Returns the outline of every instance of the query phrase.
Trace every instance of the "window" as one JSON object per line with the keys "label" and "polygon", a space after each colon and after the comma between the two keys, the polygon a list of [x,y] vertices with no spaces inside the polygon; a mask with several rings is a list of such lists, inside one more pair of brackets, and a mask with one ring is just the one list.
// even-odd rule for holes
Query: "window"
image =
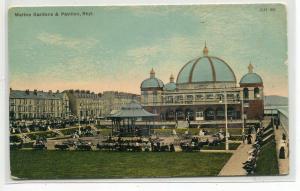
{"label": "window", "polygon": [[157,94],[154,94],[153,97],[153,102],[156,103],[157,103]]}
{"label": "window", "polygon": [[175,99],[175,103],[182,103],[183,99],[183,96],[179,95],[181,96],[176,96]]}
{"label": "window", "polygon": [[238,94],[236,94],[236,100],[239,101],[240,101],[240,95]]}
{"label": "window", "polygon": [[149,103],[148,102],[148,93],[145,91],[142,92],[143,98],[144,105],[145,104]]}
{"label": "window", "polygon": [[214,99],[214,95],[212,94],[207,94],[206,97],[206,99]]}
{"label": "window", "polygon": [[234,94],[227,94],[227,99],[232,100],[234,99]]}
{"label": "window", "polygon": [[258,87],[254,88],[254,96],[255,98],[259,98],[260,96],[260,91]]}
{"label": "window", "polygon": [[193,101],[193,95],[187,95],[186,98],[186,103],[192,103]]}
{"label": "window", "polygon": [[217,108],[216,113],[217,116],[220,117],[224,117],[225,113],[223,108]]}
{"label": "window", "polygon": [[166,99],[166,103],[173,103],[173,96],[167,96]]}
{"label": "window", "polygon": [[249,97],[249,92],[248,88],[244,88],[243,91],[243,95],[245,99],[248,99]]}
{"label": "window", "polygon": [[221,102],[223,102],[224,98],[224,94],[216,94],[216,98]]}
{"label": "window", "polygon": [[196,95],[196,99],[195,97],[196,101],[199,101],[204,100],[204,96],[201,94]]}

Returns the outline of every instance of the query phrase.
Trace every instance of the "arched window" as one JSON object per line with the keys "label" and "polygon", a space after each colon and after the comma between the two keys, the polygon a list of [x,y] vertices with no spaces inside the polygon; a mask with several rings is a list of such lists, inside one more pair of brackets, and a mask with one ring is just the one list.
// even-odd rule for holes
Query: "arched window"
{"label": "arched window", "polygon": [[148,92],[146,91],[144,91],[142,92],[143,96],[143,102],[144,104],[148,104]]}
{"label": "arched window", "polygon": [[205,120],[214,120],[215,116],[215,113],[213,109],[211,108],[207,108],[205,111]]}
{"label": "arched window", "polygon": [[173,96],[167,96],[165,101],[167,102],[165,103],[173,103]]}
{"label": "arched window", "polygon": [[193,101],[193,95],[187,95],[186,98],[186,103],[192,103]]}
{"label": "arched window", "polygon": [[227,116],[230,118],[234,118],[232,119],[236,118],[236,112],[234,108],[230,107],[227,109]]}
{"label": "arched window", "polygon": [[245,99],[248,99],[249,97],[249,92],[248,88],[244,88],[243,91],[243,95]]}
{"label": "arched window", "polygon": [[183,96],[181,95],[177,96],[175,98],[175,103],[182,103],[183,101]]}
{"label": "arched window", "polygon": [[224,108],[222,107],[218,107],[216,110],[216,115],[217,119],[224,119],[224,118],[225,114],[224,116],[225,111],[224,113]]}
{"label": "arched window", "polygon": [[259,98],[260,96],[260,91],[258,87],[254,88],[254,96],[255,98]]}

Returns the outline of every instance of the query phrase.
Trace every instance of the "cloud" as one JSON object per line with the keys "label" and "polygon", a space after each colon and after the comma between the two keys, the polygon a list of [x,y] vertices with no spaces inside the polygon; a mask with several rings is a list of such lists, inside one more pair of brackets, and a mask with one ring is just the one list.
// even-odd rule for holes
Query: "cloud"
{"label": "cloud", "polygon": [[84,48],[85,49],[90,48],[96,45],[97,44],[97,40],[92,38],[73,38],[65,37],[60,34],[53,33],[55,34],[47,33],[40,33],[37,37],[37,39],[43,43],[50,45],[57,46],[63,46],[72,49],[78,49],[76,50],[82,49],[83,46]]}
{"label": "cloud", "polygon": [[127,50],[127,56],[131,59],[134,64],[138,65],[155,64],[154,61],[158,63],[164,62],[165,59],[169,61],[174,59],[175,60],[189,59],[192,57],[197,56],[194,51],[190,51],[195,49],[199,49],[199,54],[202,50],[202,46],[192,37],[188,37],[175,35],[168,38],[159,39],[155,41],[150,44]]}

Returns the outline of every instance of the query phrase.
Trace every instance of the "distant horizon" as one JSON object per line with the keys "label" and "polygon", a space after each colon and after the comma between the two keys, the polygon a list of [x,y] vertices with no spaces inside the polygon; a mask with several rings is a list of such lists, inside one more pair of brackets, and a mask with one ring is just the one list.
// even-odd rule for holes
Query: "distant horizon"
{"label": "distant horizon", "polygon": [[[36,90],[39,91],[48,92],[50,91],[55,92],[59,91],[60,93],[64,91],[72,90],[76,91],[74,90],[79,90],[94,92],[96,94],[106,92],[113,92],[128,93],[132,94],[141,95],[140,93],[135,93],[126,91],[114,90],[97,91],[95,91],[88,89],[84,89],[72,88],[60,90],[58,89],[46,89],[48,90],[42,89],[36,89],[38,88],[30,89],[29,88],[23,89],[17,89],[10,87],[12,90],[16,90],[25,91],[27,90],[32,91]],[[289,96],[276,95],[272,94],[273,95],[264,95],[264,97],[269,96],[267,97],[271,96],[275,96],[289,98]]]}

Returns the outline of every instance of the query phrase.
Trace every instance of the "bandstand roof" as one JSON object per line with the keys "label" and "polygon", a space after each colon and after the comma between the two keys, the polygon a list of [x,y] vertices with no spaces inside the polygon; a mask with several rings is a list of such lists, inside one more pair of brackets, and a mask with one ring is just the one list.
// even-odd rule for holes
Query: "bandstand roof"
{"label": "bandstand roof", "polygon": [[130,103],[125,105],[119,110],[109,116],[109,118],[129,118],[146,117],[154,117],[158,115],[156,114],[154,114],[147,111],[143,109],[143,107],[135,100],[134,100]]}

